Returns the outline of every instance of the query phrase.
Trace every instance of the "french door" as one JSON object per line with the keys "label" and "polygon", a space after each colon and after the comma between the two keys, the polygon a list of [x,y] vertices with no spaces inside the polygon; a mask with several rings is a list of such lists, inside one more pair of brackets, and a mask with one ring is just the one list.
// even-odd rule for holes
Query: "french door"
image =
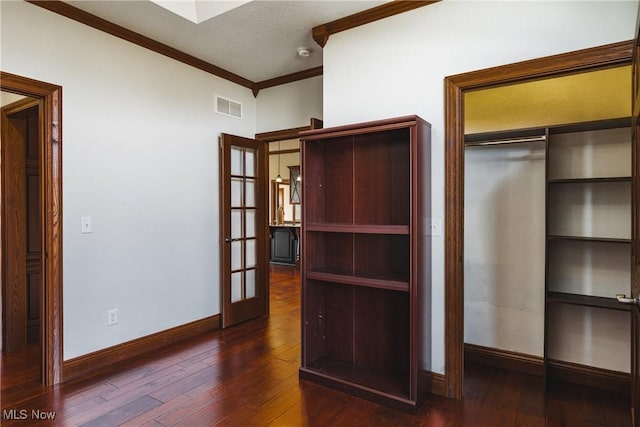
{"label": "french door", "polygon": [[268,205],[266,188],[267,172],[267,161],[265,144],[251,139],[225,134],[221,134],[220,173],[221,225],[221,283],[222,327],[224,328],[268,314],[268,289],[267,213],[266,209]]}

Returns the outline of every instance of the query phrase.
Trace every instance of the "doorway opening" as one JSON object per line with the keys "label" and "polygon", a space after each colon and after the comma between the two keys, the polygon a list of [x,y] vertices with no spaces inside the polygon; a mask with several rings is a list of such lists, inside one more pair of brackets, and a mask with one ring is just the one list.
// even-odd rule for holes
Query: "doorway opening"
{"label": "doorway opening", "polygon": [[3,368],[11,369],[11,377],[3,382],[4,389],[9,384],[40,384],[42,374],[40,316],[40,285],[42,274],[41,234],[40,225],[40,178],[39,133],[40,107],[37,99],[0,91],[2,99],[2,171],[3,193],[1,214],[3,227],[3,256],[2,307],[2,338]]}
{"label": "doorway opening", "polygon": [[[29,342],[39,343],[39,347],[33,355],[34,360],[39,361],[40,369],[36,375],[42,385],[53,385],[62,382],[62,248],[61,87],[7,73],[0,73],[0,90],[4,93],[17,95],[19,100],[2,109],[2,128],[0,144],[3,159],[0,164],[1,218],[2,295],[3,357],[5,352],[27,348]],[[23,153],[18,153],[14,141],[21,141]],[[23,209],[22,214],[16,219],[19,209]],[[11,183],[19,185],[8,190]],[[20,193],[20,200],[14,197]]]}
{"label": "doorway opening", "polygon": [[256,134],[255,139],[267,144],[269,156],[268,187],[269,201],[269,214],[267,219],[268,225],[267,229],[269,245],[270,281],[274,285],[282,276],[299,276],[299,271],[301,259],[300,230],[302,218],[303,188],[304,176],[301,163],[301,149],[298,135],[303,131],[322,128],[322,121],[311,117],[309,126],[281,130]]}
{"label": "doorway opening", "polygon": [[471,91],[521,82],[588,71],[627,64],[631,63],[633,42],[623,42],[514,64],[447,77],[445,81],[445,208],[447,219],[446,226],[445,255],[445,386],[447,396],[459,399],[463,398],[464,360],[464,216],[464,177],[465,149],[464,141],[465,127],[465,94]]}

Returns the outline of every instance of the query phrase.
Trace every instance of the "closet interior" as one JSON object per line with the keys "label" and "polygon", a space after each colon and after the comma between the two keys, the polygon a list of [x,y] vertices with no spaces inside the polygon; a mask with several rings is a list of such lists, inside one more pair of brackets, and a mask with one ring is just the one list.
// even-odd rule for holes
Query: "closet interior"
{"label": "closet interior", "polygon": [[[624,390],[630,371],[630,307],[617,302],[616,294],[629,294],[631,257],[631,169],[630,70],[628,66],[561,77],[562,92],[554,89],[555,82],[538,81],[494,89],[467,102],[471,117],[464,123],[467,129],[482,129],[465,134],[465,342],[473,345],[523,354],[541,362],[548,383],[556,378],[586,383],[599,376],[609,380],[588,385]],[[589,375],[575,375],[586,371]]]}

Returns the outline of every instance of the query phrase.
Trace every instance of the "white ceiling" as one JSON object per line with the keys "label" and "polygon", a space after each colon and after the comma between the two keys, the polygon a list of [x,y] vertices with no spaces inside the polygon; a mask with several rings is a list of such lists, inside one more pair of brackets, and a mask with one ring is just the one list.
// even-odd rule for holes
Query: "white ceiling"
{"label": "white ceiling", "polygon": [[[246,3],[197,24],[179,16],[148,0],[113,1],[109,0],[74,0],[65,2],[75,7],[191,55],[254,82],[258,82],[316,67],[322,65],[322,50],[312,38],[311,31],[313,27],[374,7],[387,2],[366,0],[348,1],[315,0],[311,1],[290,0],[286,1],[258,0]],[[298,47],[308,47],[312,49],[311,55],[305,59],[297,56]]]}

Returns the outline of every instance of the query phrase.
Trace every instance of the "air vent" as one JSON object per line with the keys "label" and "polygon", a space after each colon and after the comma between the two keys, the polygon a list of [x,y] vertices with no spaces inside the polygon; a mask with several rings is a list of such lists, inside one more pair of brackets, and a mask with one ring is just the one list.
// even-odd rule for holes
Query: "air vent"
{"label": "air vent", "polygon": [[242,118],[242,104],[216,95],[216,111],[217,113],[237,118]]}

